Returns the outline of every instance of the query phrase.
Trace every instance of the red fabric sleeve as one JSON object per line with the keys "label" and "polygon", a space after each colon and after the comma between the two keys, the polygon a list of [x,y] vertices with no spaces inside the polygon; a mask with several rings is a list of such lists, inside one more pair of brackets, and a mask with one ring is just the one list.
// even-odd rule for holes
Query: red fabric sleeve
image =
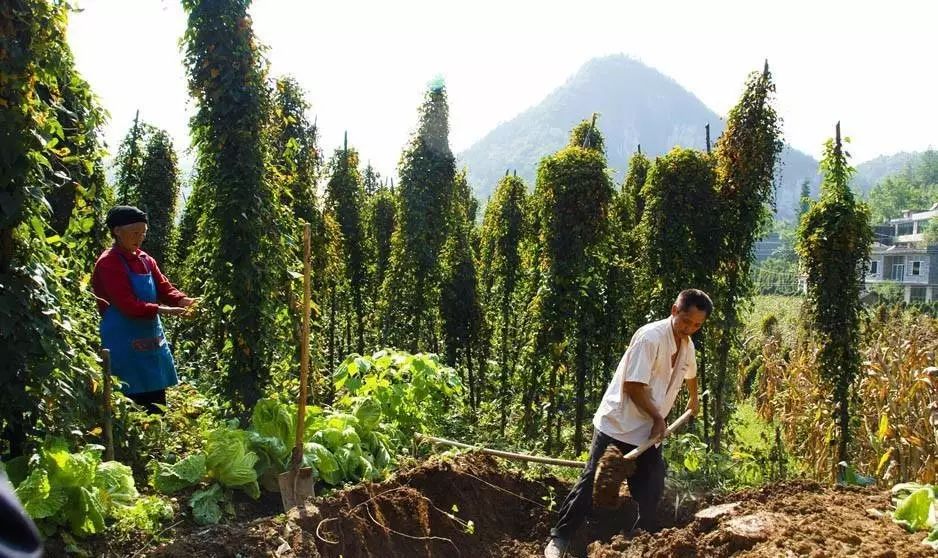
{"label": "red fabric sleeve", "polygon": [[[113,305],[124,315],[131,318],[152,319],[157,315],[158,304],[143,302],[134,295],[127,272],[118,255],[112,251],[98,260],[93,273],[93,287],[97,297]],[[99,304],[99,308],[104,305]]]}
{"label": "red fabric sleeve", "polygon": [[163,303],[170,306],[177,306],[180,301],[188,296],[172,285],[166,276],[161,272],[155,259],[147,254],[140,254],[147,259],[147,265],[150,267],[156,287],[158,299]]}

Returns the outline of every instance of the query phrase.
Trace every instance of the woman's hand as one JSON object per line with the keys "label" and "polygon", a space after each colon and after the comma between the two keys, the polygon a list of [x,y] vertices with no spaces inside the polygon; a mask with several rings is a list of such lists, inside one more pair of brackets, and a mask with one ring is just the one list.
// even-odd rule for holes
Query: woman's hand
{"label": "woman's hand", "polygon": [[187,311],[187,308],[180,307],[176,307],[160,305],[158,308],[158,314],[165,315],[178,316],[185,315]]}
{"label": "woman's hand", "polygon": [[199,299],[186,297],[182,299],[179,303],[185,310],[183,314],[183,318],[193,318],[196,314],[197,309],[198,311],[198,305]]}

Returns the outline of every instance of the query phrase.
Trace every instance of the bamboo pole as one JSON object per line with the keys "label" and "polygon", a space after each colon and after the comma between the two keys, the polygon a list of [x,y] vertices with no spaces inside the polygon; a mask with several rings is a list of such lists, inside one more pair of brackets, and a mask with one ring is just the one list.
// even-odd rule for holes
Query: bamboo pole
{"label": "bamboo pole", "polygon": [[440,445],[444,445],[473,450],[507,459],[540,463],[550,465],[578,468],[585,468],[586,462],[566,460],[534,455],[522,454],[490,449],[436,437],[416,433],[415,436],[418,441],[425,441]]}

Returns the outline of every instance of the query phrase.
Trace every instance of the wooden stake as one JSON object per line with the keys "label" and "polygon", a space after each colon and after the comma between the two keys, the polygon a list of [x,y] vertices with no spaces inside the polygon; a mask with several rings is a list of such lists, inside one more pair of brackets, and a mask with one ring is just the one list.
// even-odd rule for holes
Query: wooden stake
{"label": "wooden stake", "polygon": [[110,350],[105,348],[101,350],[101,354],[103,371],[103,380],[104,402],[103,409],[104,413],[103,420],[104,421],[103,430],[105,442],[105,461],[114,461],[114,452],[112,422],[112,383],[110,359]]}
{"label": "wooden stake", "polygon": [[303,237],[304,247],[303,308],[301,338],[300,362],[301,372],[299,409],[299,421],[297,427],[298,443],[302,443],[302,434],[301,429],[305,429],[305,412],[309,371],[309,346],[311,302],[311,271],[310,267],[311,251],[311,227],[309,223],[304,223]]}

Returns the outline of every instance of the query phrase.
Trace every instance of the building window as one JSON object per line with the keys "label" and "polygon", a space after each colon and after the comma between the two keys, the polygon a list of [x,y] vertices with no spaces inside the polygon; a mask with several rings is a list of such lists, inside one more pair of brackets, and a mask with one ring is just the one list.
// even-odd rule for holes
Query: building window
{"label": "building window", "polygon": [[924,303],[926,300],[926,287],[910,287],[910,294],[909,303]]}
{"label": "building window", "polygon": [[902,281],[904,279],[905,271],[905,264],[894,264],[892,271],[892,280],[898,281]]}
{"label": "building window", "polygon": [[914,276],[919,276],[921,273],[921,266],[922,262],[920,261],[914,261],[912,262],[911,263],[911,275]]}
{"label": "building window", "polygon": [[872,275],[877,275],[879,272],[878,268],[879,266],[879,261],[877,260],[872,260],[870,263],[869,274]]}
{"label": "building window", "polygon": [[910,235],[914,233],[913,222],[908,222],[906,223],[901,223],[897,224],[897,236]]}

